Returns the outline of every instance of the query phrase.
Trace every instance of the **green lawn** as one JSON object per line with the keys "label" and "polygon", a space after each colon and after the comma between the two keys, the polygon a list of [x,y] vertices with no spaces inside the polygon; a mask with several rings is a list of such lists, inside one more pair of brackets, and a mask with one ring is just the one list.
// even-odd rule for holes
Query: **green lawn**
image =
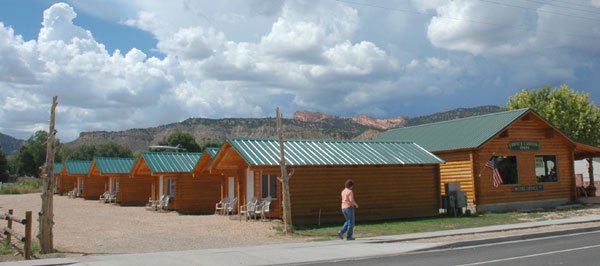
{"label": "green lawn", "polygon": [[[457,217],[436,217],[377,222],[361,223],[356,224],[354,237],[369,237],[385,235],[391,235],[445,230],[466,228],[534,221],[562,218],[576,216],[585,215],[584,210],[568,210],[564,211],[545,211],[522,213],[515,212],[503,213],[491,213],[476,215]],[[342,224],[336,224],[334,225],[327,225],[319,227],[313,226],[297,227],[295,231],[297,235],[313,237],[318,240],[325,240],[337,238],[337,233]]]}

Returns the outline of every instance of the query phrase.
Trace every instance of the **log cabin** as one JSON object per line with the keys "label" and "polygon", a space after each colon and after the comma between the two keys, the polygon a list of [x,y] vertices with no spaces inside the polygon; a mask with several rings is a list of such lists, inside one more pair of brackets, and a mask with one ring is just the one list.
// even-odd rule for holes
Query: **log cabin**
{"label": "log cabin", "polygon": [[83,197],[87,199],[98,199],[104,192],[116,193],[117,197],[116,203],[119,203],[119,179],[127,179],[131,171],[133,165],[136,159],[132,157],[128,158],[95,157],[91,165],[89,173],[85,180],[86,188],[84,192]]}
{"label": "log cabin", "polygon": [[[215,203],[202,203],[204,190],[202,186],[204,185],[204,180],[198,179],[194,179],[192,171],[197,164],[202,154],[201,153],[181,152],[142,152],[141,156],[136,162],[132,170],[132,179],[148,178],[152,181],[146,186],[146,191],[149,193],[147,199],[157,200],[164,196],[169,196],[170,200],[167,209],[177,211],[181,213],[200,213],[210,211],[205,207]],[[209,188],[214,194],[218,193],[218,187],[215,185]]]}
{"label": "log cabin", "polygon": [[61,174],[63,170],[63,163],[54,163],[53,177],[54,181],[54,186],[53,190],[54,194],[60,194],[59,191],[60,184]]}
{"label": "log cabin", "polygon": [[183,180],[189,184],[185,186],[198,192],[195,197],[186,197],[185,201],[189,201],[188,205],[194,204],[195,213],[215,213],[215,203],[219,201],[223,198],[224,189],[222,185],[222,174],[214,172],[209,169],[210,165],[220,149],[210,147],[206,148],[192,172],[193,179],[185,179]]}
{"label": "log cabin", "polygon": [[[478,212],[495,211],[504,211],[535,208],[552,207],[569,202],[576,197],[574,170],[574,159],[600,153],[600,148],[590,146],[575,142],[531,109],[521,109],[421,125],[388,130],[380,135],[377,140],[382,141],[414,141],[447,162],[440,167],[442,189],[446,183],[459,182],[461,190],[466,192],[469,205]],[[494,182],[494,169],[498,169],[497,182]]]}
{"label": "log cabin", "polygon": [[[353,179],[356,184],[354,190],[357,201],[361,207],[356,212],[357,221],[366,221],[433,216],[438,214],[440,205],[439,191],[440,187],[439,166],[443,161],[413,142],[328,141],[324,140],[288,140],[284,143],[286,164],[290,172],[294,171],[290,181],[290,190],[292,217],[294,225],[330,223],[338,223],[342,221],[340,194],[347,179]],[[253,198],[262,199],[269,197],[273,198],[271,206],[271,217],[282,217],[281,186],[277,178],[282,174],[279,164],[279,143],[272,139],[227,139],[225,143],[211,164],[210,169],[223,174],[222,184],[229,197],[235,197],[239,199],[240,204],[245,204]]]}
{"label": "log cabin", "polygon": [[[74,196],[79,197],[84,193],[85,189],[85,184],[84,179],[88,174],[90,169],[91,161],[87,160],[66,160],[65,165],[66,172],[64,175],[63,180],[61,180],[62,185],[66,187],[72,189],[67,189],[66,192],[68,192],[74,189],[77,191]],[[72,183],[73,185],[68,184]]]}
{"label": "log cabin", "polygon": [[63,195],[76,188],[77,178],[71,175],[67,175],[67,167],[66,163],[63,163],[63,165],[60,174],[57,175],[57,180],[56,180],[58,185],[57,190],[57,194]]}

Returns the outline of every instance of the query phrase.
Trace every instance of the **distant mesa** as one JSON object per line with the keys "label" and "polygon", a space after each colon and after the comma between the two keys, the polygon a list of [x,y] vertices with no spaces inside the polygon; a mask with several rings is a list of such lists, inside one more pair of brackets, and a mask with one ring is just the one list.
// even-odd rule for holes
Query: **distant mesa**
{"label": "distant mesa", "polygon": [[[95,144],[113,142],[123,145],[134,151],[148,150],[148,146],[156,146],[173,132],[187,132],[193,135],[197,143],[201,145],[207,142],[222,142],[229,137],[252,138],[271,138],[277,136],[274,118],[226,118],[220,119],[190,118],[183,121],[154,127],[133,129],[111,132],[104,131],[86,132],[81,132],[79,138],[66,144],[71,147],[75,147],[86,144]],[[292,119],[284,119],[285,137],[291,139],[323,139],[336,140],[343,139],[368,140],[375,139],[381,132],[391,128],[417,125],[501,111],[499,106],[481,106],[470,108],[460,108],[448,111],[417,117],[408,117],[400,116],[392,118],[378,119],[365,115],[354,117],[346,117],[317,112],[295,112]]]}
{"label": "distant mesa", "polygon": [[304,122],[317,122],[329,119],[350,119],[355,122],[364,126],[371,128],[382,130],[386,130],[392,128],[405,126],[406,122],[406,118],[401,116],[391,118],[379,119],[366,115],[362,115],[354,117],[342,117],[324,113],[319,112],[297,111],[293,114],[293,119]]}

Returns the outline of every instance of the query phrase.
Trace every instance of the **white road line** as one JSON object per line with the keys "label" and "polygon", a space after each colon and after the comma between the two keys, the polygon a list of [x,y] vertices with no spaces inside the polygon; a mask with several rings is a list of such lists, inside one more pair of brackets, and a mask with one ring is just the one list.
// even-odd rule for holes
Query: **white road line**
{"label": "white road line", "polygon": [[588,249],[599,247],[600,247],[600,245],[594,245],[592,246],[588,246],[584,247],[576,248],[561,250],[554,251],[541,253],[522,256],[507,258],[494,260],[478,262],[474,263],[455,265],[456,266],[463,266],[480,265],[493,263],[507,261],[520,259],[534,257],[548,255],[552,254],[569,252],[574,251]]}

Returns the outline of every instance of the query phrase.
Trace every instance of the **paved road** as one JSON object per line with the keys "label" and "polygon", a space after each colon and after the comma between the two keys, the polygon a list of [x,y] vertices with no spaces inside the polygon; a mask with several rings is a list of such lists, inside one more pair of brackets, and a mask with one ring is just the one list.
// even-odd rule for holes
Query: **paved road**
{"label": "paved road", "polygon": [[580,266],[587,265],[600,265],[600,231],[582,233],[508,242],[466,247],[452,248],[422,252],[403,254],[387,257],[324,263],[315,265],[367,265],[371,266],[384,265],[454,265],[458,266],[477,265],[489,265],[493,266],[504,265],[576,265]]}

